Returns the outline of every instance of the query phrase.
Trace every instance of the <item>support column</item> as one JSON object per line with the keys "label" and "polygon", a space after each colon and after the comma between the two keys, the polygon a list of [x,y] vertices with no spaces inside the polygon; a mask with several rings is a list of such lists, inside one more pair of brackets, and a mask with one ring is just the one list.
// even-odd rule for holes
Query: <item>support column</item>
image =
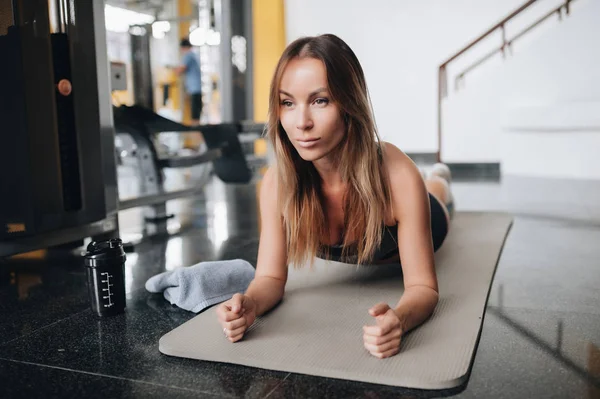
{"label": "support column", "polygon": [[150,56],[150,39],[152,35],[151,30],[151,25],[146,25],[142,26],[132,26],[130,29],[130,37],[132,61],[133,95],[135,104],[154,111],[154,96]]}
{"label": "support column", "polygon": [[222,114],[224,122],[241,121],[253,118],[247,111],[252,110],[249,104],[251,98],[252,76],[249,72],[248,55],[252,47],[251,16],[252,4],[246,1],[232,0],[219,0],[220,7],[216,7],[216,19],[219,24],[218,28],[221,39],[220,49],[221,57],[221,72]]}

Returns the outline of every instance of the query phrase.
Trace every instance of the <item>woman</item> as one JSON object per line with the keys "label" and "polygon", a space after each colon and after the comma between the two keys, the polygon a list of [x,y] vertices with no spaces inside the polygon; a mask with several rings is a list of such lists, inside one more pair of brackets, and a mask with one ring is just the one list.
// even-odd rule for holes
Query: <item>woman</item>
{"label": "woman", "polygon": [[[332,34],[298,39],[287,47],[278,63],[271,85],[267,136],[276,154],[276,166],[269,169],[263,179],[260,196],[261,234],[255,278],[246,291],[219,305],[216,311],[226,337],[232,342],[239,341],[256,318],[272,308],[282,299],[287,278],[287,264],[301,266],[317,257],[361,264],[402,261],[405,290],[395,308],[381,302],[368,310],[374,321],[373,325],[364,327],[363,344],[374,357],[385,358],[398,353],[402,334],[417,326],[430,316],[438,301],[438,288],[433,255],[442,243],[448,231],[450,219],[447,204],[451,200],[447,181],[437,176],[424,182],[420,171],[404,153],[394,146],[380,141],[376,130],[363,71],[354,53],[341,39]],[[435,167],[449,176],[447,166],[440,164]]]}

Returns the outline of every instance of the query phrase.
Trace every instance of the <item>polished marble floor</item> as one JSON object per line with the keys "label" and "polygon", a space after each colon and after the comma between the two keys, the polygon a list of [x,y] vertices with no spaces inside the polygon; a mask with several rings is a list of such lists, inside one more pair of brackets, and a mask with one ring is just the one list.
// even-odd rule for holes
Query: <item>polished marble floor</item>
{"label": "polished marble floor", "polygon": [[500,181],[461,181],[453,184],[458,210],[502,210],[515,214],[515,221],[506,243],[492,287],[480,339],[469,380],[465,385],[450,391],[422,391],[263,370],[233,365],[195,361],[164,356],[158,352],[158,338],[195,315],[169,305],[161,296],[147,293],[143,285],[149,277],[160,272],[206,260],[241,258],[255,264],[258,244],[257,182],[247,185],[226,185],[211,179],[202,198],[174,201],[169,204],[169,210],[177,214],[169,226],[173,231],[184,227],[181,233],[168,238],[143,238],[141,211],[131,210],[120,215],[123,237],[137,242],[134,253],[129,253],[126,267],[127,309],[126,314],[104,320],[97,320],[89,310],[84,271],[79,257],[51,254],[43,260],[0,260],[0,397],[114,398],[124,397],[365,398],[410,398],[452,396],[460,398],[600,398],[600,182],[522,178],[507,176]]}

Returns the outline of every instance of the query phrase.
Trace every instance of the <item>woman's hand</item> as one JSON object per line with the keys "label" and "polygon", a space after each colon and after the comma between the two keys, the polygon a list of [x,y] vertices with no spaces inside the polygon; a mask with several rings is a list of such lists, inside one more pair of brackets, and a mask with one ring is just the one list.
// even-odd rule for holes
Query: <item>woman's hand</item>
{"label": "woman's hand", "polygon": [[363,326],[364,333],[363,338],[365,348],[374,356],[380,358],[386,358],[397,354],[400,350],[400,344],[403,331],[402,330],[401,321],[396,313],[386,303],[380,303],[369,309],[369,314],[375,318],[376,324],[369,326]]}
{"label": "woman's hand", "polygon": [[216,311],[219,322],[223,328],[223,332],[226,338],[233,343],[239,341],[244,335],[248,328],[252,325],[256,318],[256,305],[253,299],[248,296],[239,293],[234,295],[231,299],[220,304],[216,309]]}

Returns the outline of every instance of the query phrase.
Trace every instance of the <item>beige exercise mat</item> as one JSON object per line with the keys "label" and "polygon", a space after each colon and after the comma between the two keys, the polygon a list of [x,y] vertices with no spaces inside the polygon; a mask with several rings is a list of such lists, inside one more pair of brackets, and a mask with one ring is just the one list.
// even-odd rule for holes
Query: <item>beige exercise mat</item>
{"label": "beige exercise mat", "polygon": [[367,310],[380,301],[394,306],[403,292],[401,268],[397,265],[360,267],[333,262],[317,261],[312,271],[308,268],[297,270],[291,268],[285,296],[281,304],[271,312],[256,321],[242,341],[230,343],[224,336],[212,307],[162,337],[159,343],[159,351],[168,355],[211,361],[232,363],[267,369],[396,386],[425,389],[444,389],[460,385],[465,379],[477,345],[490,286],[501,251],[512,221],[511,216],[495,213],[456,213],[449,236],[436,256],[440,293],[440,302],[431,318],[424,324],[403,338],[402,349],[398,355],[385,359],[375,358],[366,351],[362,343],[363,325],[374,323]]}

